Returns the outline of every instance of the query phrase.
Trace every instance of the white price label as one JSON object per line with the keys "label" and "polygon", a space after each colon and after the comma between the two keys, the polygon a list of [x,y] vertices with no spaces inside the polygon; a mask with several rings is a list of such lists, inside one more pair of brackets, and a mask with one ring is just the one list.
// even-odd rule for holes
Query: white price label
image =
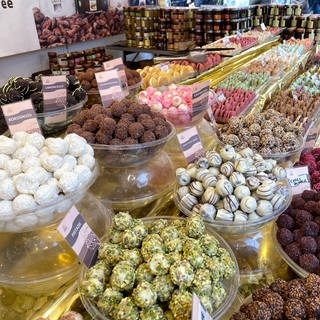
{"label": "white price label", "polygon": [[287,176],[287,178],[291,187],[292,193],[295,194],[300,194],[305,190],[310,190],[311,188],[309,171],[307,166],[304,166],[300,167],[286,168]]}
{"label": "white price label", "polygon": [[267,29],[264,23],[260,23],[262,24],[260,26],[263,31],[266,31]]}

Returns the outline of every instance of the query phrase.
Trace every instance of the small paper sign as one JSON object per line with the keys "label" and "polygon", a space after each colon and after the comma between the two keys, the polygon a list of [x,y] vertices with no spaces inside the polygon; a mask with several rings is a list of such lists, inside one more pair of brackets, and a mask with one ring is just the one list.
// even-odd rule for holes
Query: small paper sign
{"label": "small paper sign", "polygon": [[312,127],[309,131],[306,139],[305,148],[313,148],[316,142],[318,135],[318,128]]}
{"label": "small paper sign", "polygon": [[300,194],[305,190],[310,190],[311,188],[309,171],[307,166],[302,166],[300,167],[286,168],[287,176],[287,178],[291,187],[292,193],[293,194]]}
{"label": "small paper sign", "polygon": [[200,300],[198,296],[194,293],[193,292],[192,301],[192,320],[212,320],[212,318],[203,305]]}
{"label": "small paper sign", "polygon": [[125,96],[127,96],[129,94],[128,87],[128,83],[125,71],[125,69],[122,58],[118,58],[103,63],[104,70],[106,70],[106,71],[114,69],[118,71],[119,76],[121,83],[121,87]]}
{"label": "small paper sign", "polygon": [[241,34],[239,30],[237,32],[237,38],[240,39],[241,38]]}
{"label": "small paper sign", "polygon": [[267,29],[264,23],[261,23],[260,28],[261,26],[261,30],[266,31]]}
{"label": "small paper sign", "polygon": [[177,135],[178,140],[183,153],[188,163],[190,163],[204,154],[204,150],[201,141],[200,137],[196,128],[197,127],[192,127],[179,133]]}
{"label": "small paper sign", "polygon": [[169,70],[170,66],[170,63],[168,62],[164,63],[158,65],[158,69],[162,71],[166,71]]}
{"label": "small paper sign", "polygon": [[192,85],[192,118],[193,118],[203,111],[204,107],[208,104],[209,94],[210,84],[210,80],[202,82],[197,82]]}
{"label": "small paper sign", "polygon": [[112,101],[116,100],[120,100],[124,98],[124,93],[121,87],[121,82],[119,78],[118,71],[116,70],[110,70],[108,71],[104,71],[96,73],[95,74],[103,106],[108,107],[111,103]]}
{"label": "small paper sign", "polygon": [[44,112],[52,112],[57,113],[53,116],[47,117],[44,119],[46,124],[52,124],[60,122],[66,121],[67,116],[66,111],[67,100],[67,96],[66,75],[60,75],[58,76],[42,76],[43,105]]}
{"label": "small paper sign", "polygon": [[31,100],[25,100],[19,102],[8,104],[2,106],[2,110],[7,124],[9,128],[11,135],[15,133],[20,131],[24,131],[30,133],[37,132],[41,134],[41,132]]}
{"label": "small paper sign", "polygon": [[100,245],[100,241],[93,231],[85,221],[78,211],[74,205],[66,215],[60,224],[57,229],[58,231],[64,238],[73,250],[88,268],[94,265],[97,259],[98,251]]}
{"label": "small paper sign", "polygon": [[226,47],[230,46],[231,43],[230,42],[229,38],[223,38],[222,40],[225,46],[228,46]]}
{"label": "small paper sign", "polygon": [[298,101],[298,97],[295,91],[292,91],[292,96],[295,101]]}

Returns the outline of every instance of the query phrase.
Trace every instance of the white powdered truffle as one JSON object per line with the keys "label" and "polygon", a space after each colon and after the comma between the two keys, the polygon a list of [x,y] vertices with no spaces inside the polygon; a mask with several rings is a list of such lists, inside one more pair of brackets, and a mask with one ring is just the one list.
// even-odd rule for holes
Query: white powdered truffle
{"label": "white powdered truffle", "polygon": [[3,135],[1,135],[0,138],[0,153],[4,153],[3,154],[9,155],[13,154],[16,150],[17,149],[17,145],[15,141],[14,140]]}
{"label": "white powdered truffle", "polygon": [[68,143],[64,140],[60,138],[47,138],[45,142],[45,145],[48,149],[50,154],[56,155],[63,156],[68,152]]}
{"label": "white powdered truffle", "polygon": [[86,147],[86,152],[84,153],[88,154],[92,156],[94,156],[94,149],[90,146],[92,145],[87,144]]}
{"label": "white powdered truffle", "polygon": [[1,181],[0,182],[0,199],[7,200],[11,200],[15,198],[17,194],[17,191],[11,178],[7,178]]}
{"label": "white powdered truffle", "polygon": [[92,173],[88,167],[83,165],[79,165],[75,167],[74,172],[76,174],[77,174],[79,180],[81,185],[84,185],[88,183],[92,175]]}
{"label": "white powdered truffle", "polygon": [[58,169],[62,166],[63,162],[63,158],[57,155],[51,155],[41,154],[40,156],[40,160],[41,164],[47,171],[52,172],[56,171]]}
{"label": "white powdered truffle", "polygon": [[40,159],[37,157],[32,156],[25,158],[25,159],[22,164],[22,171],[25,172],[30,168],[35,167],[39,167],[41,166]]}
{"label": "white powdered truffle", "polygon": [[40,185],[45,183],[52,177],[51,173],[50,173],[43,168],[41,167],[30,167],[26,172],[27,175],[33,177],[35,177],[38,181]]}
{"label": "white powdered truffle", "polygon": [[22,162],[20,160],[16,159],[12,159],[8,161],[7,161],[4,168],[8,173],[8,174],[12,176],[21,173],[22,169]]}
{"label": "white powdered truffle", "polygon": [[76,173],[70,172],[64,172],[59,180],[58,184],[64,193],[71,193],[77,190],[79,186],[80,182]]}
{"label": "white powdered truffle", "polygon": [[33,196],[26,194],[20,194],[13,200],[12,205],[13,211],[16,213],[18,213],[22,211],[29,211],[35,209],[37,205],[33,197]]}
{"label": "white powdered truffle", "polygon": [[23,162],[26,158],[31,157],[31,156],[38,157],[40,153],[38,149],[32,145],[30,144],[26,144],[26,145],[17,149],[13,155],[14,160],[15,159],[18,159]]}
{"label": "white powdered truffle", "polygon": [[16,143],[18,148],[24,146],[26,144],[27,138],[29,134],[28,133],[23,131],[18,131],[20,132],[16,132],[12,137]]}
{"label": "white powdered truffle", "polygon": [[85,154],[86,150],[87,143],[85,139],[75,134],[68,134],[64,139],[69,145],[69,151],[68,153],[73,156],[78,157],[84,154]]}
{"label": "white powdered truffle", "polygon": [[41,185],[37,190],[34,195],[34,197],[36,201],[39,205],[45,205],[55,201],[58,197],[57,188],[52,184],[43,184],[45,185]]}
{"label": "white powdered truffle", "polygon": [[8,177],[8,175],[7,171],[0,169],[0,181]]}
{"label": "white powdered truffle", "polygon": [[4,169],[6,162],[10,160],[11,159],[8,155],[4,154],[0,154],[0,168],[3,169]]}
{"label": "white powdered truffle", "polygon": [[94,168],[95,164],[95,158],[88,154],[83,155],[78,158],[78,163],[82,165],[84,165],[91,169],[92,170]]}
{"label": "white powdered truffle", "polygon": [[73,170],[77,164],[77,159],[73,156],[68,154],[63,157],[63,165],[67,165],[66,164],[69,166],[70,170]]}
{"label": "white powdered truffle", "polygon": [[54,187],[55,187],[57,193],[60,193],[58,192],[62,189],[60,189],[58,180],[55,178],[50,178],[47,182],[46,184],[51,185]]}
{"label": "white powdered truffle", "polygon": [[15,186],[18,192],[21,193],[27,194],[31,194],[33,195],[35,193],[39,186],[39,182],[36,176],[28,174],[20,174],[16,176],[15,176],[13,180],[14,180]]}
{"label": "white powdered truffle", "polygon": [[29,134],[26,140],[26,143],[32,144],[34,146],[39,150],[44,146],[45,139],[41,134],[34,132],[36,133],[33,133]]}
{"label": "white powdered truffle", "polygon": [[13,219],[15,215],[14,215],[12,207],[12,201],[4,200],[2,201],[0,201],[0,221],[9,221]]}

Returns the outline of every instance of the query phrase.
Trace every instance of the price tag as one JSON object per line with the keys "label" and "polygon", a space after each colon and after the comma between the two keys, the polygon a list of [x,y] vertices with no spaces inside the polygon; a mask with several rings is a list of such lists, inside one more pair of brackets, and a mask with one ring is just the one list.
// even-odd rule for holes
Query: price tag
{"label": "price tag", "polygon": [[287,178],[291,187],[292,193],[295,194],[300,194],[305,190],[310,190],[311,188],[309,171],[307,166],[301,166],[303,167],[299,167],[287,168],[285,169],[287,173]]}
{"label": "price tag", "polygon": [[41,134],[41,132],[31,100],[25,100],[19,102],[8,104],[2,106],[2,110],[7,124],[9,128],[11,135],[17,132],[21,131],[25,131],[29,133],[37,132]]}
{"label": "price tag", "polygon": [[306,140],[305,147],[306,148],[313,148],[316,142],[318,135],[318,128],[314,128],[314,127],[309,130]]}
{"label": "price tag", "polygon": [[112,101],[116,100],[120,100],[124,98],[124,93],[121,86],[121,83],[118,72],[117,70],[110,70],[108,71],[104,71],[96,73],[95,74],[96,79],[97,81],[99,92],[101,97],[102,103],[104,107],[108,107],[111,103]]}
{"label": "price tag", "polygon": [[178,140],[183,153],[188,163],[190,163],[204,154],[204,149],[202,145],[200,137],[196,128],[197,127],[192,127],[179,133],[177,135]]}
{"label": "price tag", "polygon": [[164,63],[158,65],[158,69],[162,71],[166,71],[169,70],[170,66],[170,63],[168,62]]}
{"label": "price tag", "polygon": [[193,118],[203,111],[204,105],[205,107],[208,103],[209,98],[210,80],[202,82],[197,82],[192,85],[192,116]]}
{"label": "price tag", "polygon": [[222,40],[225,46],[228,46],[226,47],[230,46],[231,43],[230,42],[229,38],[223,38]]}
{"label": "price tag", "polygon": [[119,76],[121,83],[121,87],[124,93],[124,96],[127,96],[129,94],[128,87],[128,83],[125,71],[125,66],[124,66],[122,58],[118,58],[103,63],[104,70],[109,71],[107,70],[112,70],[114,69],[118,71]]}
{"label": "price tag", "polygon": [[260,28],[261,26],[261,30],[266,31],[267,29],[264,23],[261,23]]}
{"label": "price tag", "polygon": [[88,268],[94,265],[97,259],[98,251],[100,245],[100,241],[93,231],[85,221],[78,211],[74,205],[66,215],[60,224],[57,229],[58,231],[64,238],[73,250]]}
{"label": "price tag", "polygon": [[67,103],[67,94],[66,75],[58,75],[56,76],[42,76],[43,105],[44,112],[52,112],[56,113],[53,116],[47,117],[46,116],[44,120],[46,124],[52,124],[60,122],[66,121],[67,117],[66,109]]}
{"label": "price tag", "polygon": [[217,99],[219,102],[223,102],[227,99],[226,98],[222,92],[221,92],[217,94]]}
{"label": "price tag", "polygon": [[239,30],[237,30],[237,39],[240,39],[241,38],[241,34]]}
{"label": "price tag", "polygon": [[194,293],[193,292],[192,301],[192,320],[212,320],[212,318],[203,305],[200,300],[198,296]]}

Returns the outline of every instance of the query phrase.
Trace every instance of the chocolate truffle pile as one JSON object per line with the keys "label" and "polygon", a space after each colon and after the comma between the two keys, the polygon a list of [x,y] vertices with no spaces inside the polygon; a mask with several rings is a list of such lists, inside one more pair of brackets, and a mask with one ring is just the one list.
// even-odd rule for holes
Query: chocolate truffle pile
{"label": "chocolate truffle pile", "polygon": [[128,85],[129,86],[135,85],[136,84],[142,81],[140,74],[137,71],[129,69],[130,68],[125,67],[125,71],[127,79]]}
{"label": "chocolate truffle pile", "polygon": [[300,146],[304,129],[294,125],[280,113],[271,109],[261,113],[251,114],[245,117],[240,116],[231,118],[226,125],[223,126],[218,133],[220,139],[223,143],[232,145],[238,150],[249,147],[256,152],[266,155],[283,152],[287,152],[295,150]]}
{"label": "chocolate truffle pile", "polygon": [[310,151],[308,150],[303,151],[300,157],[300,160],[294,165],[295,167],[304,166],[308,166],[309,172],[311,176],[311,183],[312,189],[318,192],[320,191],[320,148],[315,148]]}
{"label": "chocolate truffle pile", "polygon": [[242,305],[239,312],[235,313],[230,319],[231,320],[298,320],[312,320],[319,319],[320,311],[320,277],[315,274],[311,274],[304,279],[294,279],[290,281],[279,279],[274,282],[268,287],[255,290],[252,295],[252,302]]}
{"label": "chocolate truffle pile", "polygon": [[278,111],[286,117],[297,124],[305,126],[310,122],[320,106],[320,94],[312,96],[308,92],[298,93],[293,93],[290,89],[285,91],[281,92],[273,98],[266,108],[267,109],[273,109]]}
{"label": "chocolate truffle pile", "polygon": [[320,274],[320,264],[319,260],[320,256],[320,236],[319,232],[320,220],[320,194],[310,190],[306,190],[300,195],[295,195],[289,208],[278,218],[277,223],[278,229],[277,234],[277,238],[282,247],[289,257],[302,268],[308,272]]}
{"label": "chocolate truffle pile", "polygon": [[149,106],[136,103],[126,99],[119,101],[115,101],[107,108],[97,104],[93,105],[91,109],[82,111],[74,118],[73,123],[67,129],[67,133],[75,133],[86,139],[88,143],[93,143],[109,145],[128,145],[151,142],[160,139],[165,138],[171,131],[171,127],[164,117],[161,113],[151,111]]}

